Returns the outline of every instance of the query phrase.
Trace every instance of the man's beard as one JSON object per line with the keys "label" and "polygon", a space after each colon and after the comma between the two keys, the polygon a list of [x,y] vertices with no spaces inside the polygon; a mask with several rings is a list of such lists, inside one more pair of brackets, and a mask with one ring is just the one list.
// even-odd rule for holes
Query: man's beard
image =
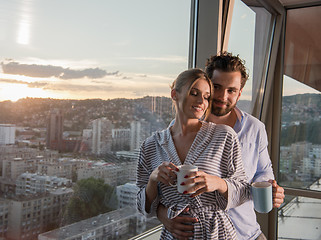
{"label": "man's beard", "polygon": [[[212,109],[211,113],[216,116],[224,116],[226,115],[234,109],[236,105],[236,103],[232,105],[218,100],[213,100]],[[215,106],[215,102],[221,103],[225,103],[226,104],[226,108],[225,109],[220,107]]]}

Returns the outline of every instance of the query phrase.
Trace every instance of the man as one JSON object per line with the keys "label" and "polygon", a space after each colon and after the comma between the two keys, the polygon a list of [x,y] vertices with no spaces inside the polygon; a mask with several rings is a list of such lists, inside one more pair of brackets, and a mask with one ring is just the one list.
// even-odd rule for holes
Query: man
{"label": "man", "polygon": [[[226,52],[210,57],[206,64],[206,72],[214,85],[214,96],[211,113],[207,120],[218,124],[223,124],[231,126],[237,134],[242,148],[242,160],[249,183],[268,180],[272,183],[273,189],[273,206],[277,208],[283,203],[284,195],[284,189],[276,184],[274,178],[271,161],[267,150],[268,142],[264,124],[249,114],[242,111],[236,107],[236,105],[241,95],[244,86],[248,77],[243,61],[238,57]],[[253,201],[249,200],[241,205],[228,211],[230,217],[237,231],[237,238],[246,240],[251,239],[267,239],[261,231],[260,227],[256,220],[256,215],[254,210]],[[190,231],[194,229],[192,223],[197,221],[197,219],[189,216],[179,216],[173,219],[168,219],[167,214],[167,210],[163,205],[159,205],[157,213],[159,219],[170,232],[178,239],[186,239],[194,234]]]}

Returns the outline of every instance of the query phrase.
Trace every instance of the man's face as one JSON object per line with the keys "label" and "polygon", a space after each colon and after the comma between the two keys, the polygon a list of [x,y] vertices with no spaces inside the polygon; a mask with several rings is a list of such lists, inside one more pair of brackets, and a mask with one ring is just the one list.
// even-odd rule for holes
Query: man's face
{"label": "man's face", "polygon": [[214,95],[212,109],[212,114],[219,116],[223,116],[229,113],[235,106],[241,95],[242,90],[241,87],[241,74],[239,71],[231,72],[225,72],[217,70],[214,70],[213,75],[211,80],[212,80],[214,87]]}

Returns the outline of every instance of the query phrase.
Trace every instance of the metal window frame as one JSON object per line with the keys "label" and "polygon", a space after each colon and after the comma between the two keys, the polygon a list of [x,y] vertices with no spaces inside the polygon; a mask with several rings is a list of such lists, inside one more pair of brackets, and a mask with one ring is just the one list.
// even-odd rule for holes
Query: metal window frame
{"label": "metal window frame", "polygon": [[[274,16],[274,23],[269,53],[266,57],[265,66],[266,72],[262,75],[261,84],[261,90],[265,93],[255,100],[257,106],[254,115],[260,119],[265,124],[268,135],[269,147],[269,152],[272,162],[275,176],[277,177],[278,173],[280,146],[282,99],[284,50],[286,11],[288,9],[308,7],[312,4],[301,4],[293,6],[284,6],[277,0],[242,0],[246,5],[263,7]],[[231,23],[234,3],[235,0],[191,0],[190,40],[188,67],[191,68],[197,67],[204,68],[206,60],[210,55],[218,53],[219,51],[226,50]],[[277,218],[277,210],[275,209],[268,214],[258,215],[258,220],[261,226],[267,225],[267,230],[266,234],[269,240],[277,240],[277,229],[278,225]],[[297,189],[284,187],[286,195],[299,196],[321,199],[321,192],[311,190]],[[160,226],[152,230],[149,234],[153,235],[161,230]],[[139,239],[150,239],[145,234],[145,237],[139,236]]]}

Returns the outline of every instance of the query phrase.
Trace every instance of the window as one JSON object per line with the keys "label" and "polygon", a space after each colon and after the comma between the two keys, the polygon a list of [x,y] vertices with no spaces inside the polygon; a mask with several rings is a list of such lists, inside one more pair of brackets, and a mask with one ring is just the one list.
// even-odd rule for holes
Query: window
{"label": "window", "polygon": [[321,142],[320,135],[320,102],[321,98],[320,89],[319,76],[321,60],[320,56],[321,50],[317,40],[320,39],[320,31],[317,23],[321,13],[321,7],[306,8],[289,10],[287,16],[285,51],[285,68],[282,109],[282,124],[280,160],[280,176],[285,186],[307,189],[316,181],[321,178],[320,163],[320,148]]}
{"label": "window", "polygon": [[[282,110],[282,118],[280,146],[279,182],[284,186],[291,188],[295,191],[301,189],[307,190],[307,194],[320,191],[321,167],[321,117],[320,107],[321,100],[320,73],[321,59],[320,57],[321,49],[319,44],[321,33],[318,23],[321,19],[321,7],[303,8],[287,10],[284,68]],[[278,210],[278,235],[280,239],[302,238],[315,239],[319,239],[321,233],[320,222],[315,214],[321,212],[320,199],[298,196],[293,196],[287,195],[285,203],[282,208]]]}
{"label": "window", "polygon": [[240,58],[245,60],[245,65],[247,68],[249,74],[249,78],[243,90],[241,99],[238,103],[238,107],[247,112],[252,114],[256,100],[259,104],[262,104],[263,93],[262,89],[264,89],[266,71],[267,67],[267,57],[269,52],[271,40],[271,30],[273,26],[273,19],[271,15],[264,7],[254,6],[249,7],[240,0],[236,0],[233,9],[233,13],[228,44],[228,51],[240,56]]}
{"label": "window", "polygon": [[[66,220],[77,219],[75,213],[82,209],[92,216],[89,211],[96,211],[90,202],[95,194],[82,188],[79,192],[76,183],[82,181],[86,184],[86,178],[93,177],[92,181],[102,193],[101,199],[102,212],[96,212],[96,216],[115,218],[115,222],[110,221],[110,228],[119,234],[127,234],[125,239],[140,233],[145,227],[136,228],[134,223],[125,229],[115,224],[119,219],[117,206],[119,200],[116,194],[117,187],[135,180],[136,164],[139,144],[154,131],[167,127],[173,116],[171,105],[169,85],[181,71],[186,70],[188,65],[190,10],[191,2],[183,0],[171,1],[142,0],[98,1],[35,1],[7,1],[0,3],[0,42],[1,46],[0,71],[0,134],[6,126],[6,142],[0,146],[0,159],[10,159],[14,156],[21,156],[23,161],[16,160],[13,165],[8,163],[1,179],[16,178],[27,171],[37,182],[38,195],[22,190],[22,198],[45,203],[42,208],[51,212],[54,207],[51,202],[54,197],[66,196],[66,201],[60,202],[59,210],[69,209],[68,213],[61,211],[58,219],[50,219],[43,215],[40,219],[43,223],[43,229],[51,230],[56,227],[72,223]],[[20,239],[19,231],[13,232],[14,226],[8,226],[7,238]],[[9,208],[9,219],[19,219],[20,210]],[[153,227],[159,223],[153,219],[146,219],[147,227]],[[67,179],[72,179],[74,188],[63,187]],[[82,201],[82,207],[76,204],[76,193]],[[12,201],[16,192],[7,194],[8,201]],[[34,182],[29,182],[30,189],[35,188]],[[124,197],[132,199],[132,191]],[[52,185],[57,187],[46,186],[49,178]],[[137,220],[136,212],[132,212],[132,218]],[[19,227],[19,222],[9,221],[9,225],[14,223]],[[132,210],[122,214],[127,217]],[[94,179],[99,174],[102,179]]]}

